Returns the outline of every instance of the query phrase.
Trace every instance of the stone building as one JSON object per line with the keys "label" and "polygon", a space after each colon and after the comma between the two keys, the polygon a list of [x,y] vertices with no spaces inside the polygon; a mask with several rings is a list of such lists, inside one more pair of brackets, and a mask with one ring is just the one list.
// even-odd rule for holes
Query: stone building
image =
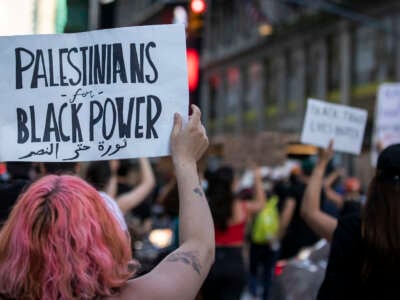
{"label": "stone building", "polygon": [[[279,141],[277,150],[281,152],[286,141],[296,139],[301,131],[306,104],[306,99],[310,97],[368,109],[369,118],[361,157],[343,157],[344,161],[355,174],[367,181],[371,173],[368,154],[370,146],[376,91],[380,83],[400,80],[400,40],[398,35],[400,22],[400,3],[393,1],[292,1],[269,0],[249,1],[236,0],[228,1],[208,0],[208,7],[205,23],[201,67],[202,71],[201,102],[208,131],[213,139],[229,145],[231,139],[237,140],[243,137],[241,149],[252,148],[258,143],[262,147],[268,146],[268,134]],[[258,155],[273,155],[274,151],[269,152],[257,150]],[[226,152],[237,152],[238,148],[227,147]],[[234,161],[241,160],[230,153],[229,158]]]}

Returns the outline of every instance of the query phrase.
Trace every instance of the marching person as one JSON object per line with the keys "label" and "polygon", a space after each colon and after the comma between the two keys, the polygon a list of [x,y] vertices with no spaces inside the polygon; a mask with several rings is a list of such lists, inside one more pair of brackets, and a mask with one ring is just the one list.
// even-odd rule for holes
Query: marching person
{"label": "marching person", "polygon": [[327,149],[323,151],[319,164],[313,174],[314,184],[308,187],[305,198],[303,213],[309,225],[321,235],[331,241],[331,250],[325,278],[319,292],[318,299],[391,299],[400,293],[400,287],[398,283],[397,273],[400,266],[400,255],[398,250],[400,246],[400,144],[389,146],[380,153],[375,174],[369,185],[366,203],[361,212],[355,212],[344,216],[337,220],[318,211],[316,201],[322,182],[323,168],[333,155],[332,142]]}

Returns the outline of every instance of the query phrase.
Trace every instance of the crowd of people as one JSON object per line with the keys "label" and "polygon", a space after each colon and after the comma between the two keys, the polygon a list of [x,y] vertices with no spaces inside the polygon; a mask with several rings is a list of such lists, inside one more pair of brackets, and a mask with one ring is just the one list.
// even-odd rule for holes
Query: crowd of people
{"label": "crowd of people", "polygon": [[[192,105],[193,112],[187,124],[176,113],[170,140],[172,160],[160,159],[155,169],[147,158],[138,159],[137,169],[131,160],[91,162],[87,164],[71,163],[43,163],[7,162],[7,174],[0,184],[0,299],[192,299],[240,299],[246,289],[254,299],[269,299],[274,267],[278,260],[287,260],[296,256],[303,247],[311,246],[322,238],[330,242],[331,250],[325,278],[318,294],[318,299],[385,299],[398,294],[397,280],[395,275],[400,259],[397,251],[400,247],[400,145],[392,145],[382,151],[379,157],[375,175],[368,187],[363,188],[359,180],[346,175],[345,171],[331,162],[334,153],[332,143],[319,153],[317,162],[313,165],[308,158],[298,162],[285,177],[277,178],[262,175],[260,166],[251,163],[253,186],[244,188],[239,183],[239,173],[230,166],[224,164],[209,166],[197,163],[205,154],[208,144],[206,132],[200,120],[200,110]],[[137,242],[147,238],[154,226],[154,217],[168,219],[172,234],[169,246],[159,255],[150,269],[144,271],[142,262],[135,255]]]}

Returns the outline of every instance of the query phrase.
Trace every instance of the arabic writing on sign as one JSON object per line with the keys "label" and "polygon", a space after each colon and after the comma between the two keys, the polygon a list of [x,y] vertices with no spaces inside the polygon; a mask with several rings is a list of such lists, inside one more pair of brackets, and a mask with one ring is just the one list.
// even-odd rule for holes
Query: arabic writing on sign
{"label": "arabic writing on sign", "polygon": [[69,160],[73,160],[77,159],[80,155],[81,150],[82,151],[85,151],[91,148],[89,147],[91,146],[84,145],[81,143],[77,144],[78,148],[74,151],[75,153],[76,154],[72,157],[63,159],[63,161]]}
{"label": "arabic writing on sign", "polygon": [[[54,154],[56,159],[58,158],[59,147],[59,143],[51,143],[45,147],[38,150],[32,150],[27,154],[23,156],[19,157],[19,159],[25,159],[34,156],[41,156],[46,155],[50,156]],[[123,138],[122,142],[118,143],[114,145],[111,144],[107,146],[104,145],[104,141],[100,141],[97,149],[101,153],[100,157],[108,156],[109,157],[114,155],[122,149],[127,147],[127,140]],[[76,148],[73,152],[73,155],[61,159],[64,161],[68,161],[75,160],[79,157],[81,152],[91,149],[91,146],[85,145],[82,143],[78,143]]]}
{"label": "arabic writing on sign", "polygon": [[55,148],[53,143],[52,143],[47,147],[43,148],[36,151],[31,151],[27,154],[21,157],[19,157],[19,159],[23,159],[28,158],[33,156],[52,155],[53,155],[53,151],[55,150],[55,155],[57,159],[58,157],[59,143],[55,143]]}
{"label": "arabic writing on sign", "polygon": [[107,149],[104,153],[105,146],[104,148],[104,142],[99,142],[98,150],[101,152],[104,152],[101,155],[102,158],[108,154],[108,156],[111,156],[115,154],[121,149],[126,147],[127,146],[127,142],[126,139],[123,139],[123,145],[117,144],[114,146],[114,150],[110,153],[111,149],[112,151],[112,146],[110,145],[108,145]]}

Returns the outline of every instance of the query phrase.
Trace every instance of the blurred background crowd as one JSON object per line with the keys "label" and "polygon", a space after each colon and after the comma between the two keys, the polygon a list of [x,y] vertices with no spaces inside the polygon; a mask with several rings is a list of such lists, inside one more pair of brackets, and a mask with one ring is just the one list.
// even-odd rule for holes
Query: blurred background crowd
{"label": "blurred background crowd", "polygon": [[[287,158],[284,164],[273,166],[258,166],[249,155],[246,168],[242,170],[235,169],[210,149],[199,165],[202,185],[206,193],[214,220],[216,239],[216,261],[202,289],[200,299],[267,299],[268,293],[271,299],[314,298],[322,281],[327,262],[329,249],[325,240],[321,240],[304,222],[301,215],[302,197],[318,156],[316,148],[302,145],[289,145],[285,154]],[[2,164],[0,188],[1,199],[0,206],[1,224],[6,220],[19,195],[34,181],[47,174],[73,174],[84,178],[96,188],[109,205],[121,224],[131,234],[131,244],[134,256],[140,266],[138,275],[145,274],[179,245],[179,218],[178,191],[171,158],[149,159],[136,160],[104,161],[85,163],[37,163],[19,162]],[[321,210],[337,218],[350,205],[360,205],[363,200],[363,190],[359,180],[350,176],[332,160],[327,169],[321,201]]]}

